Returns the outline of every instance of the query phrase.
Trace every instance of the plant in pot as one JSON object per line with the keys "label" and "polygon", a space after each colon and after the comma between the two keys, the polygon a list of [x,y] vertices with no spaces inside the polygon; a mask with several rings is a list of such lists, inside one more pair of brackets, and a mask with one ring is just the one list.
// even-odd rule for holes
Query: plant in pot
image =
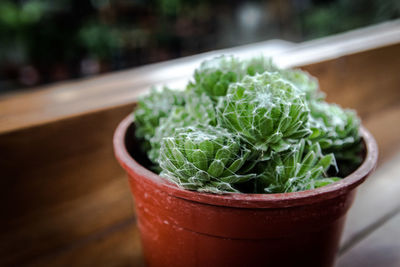
{"label": "plant in pot", "polygon": [[241,60],[231,56],[221,56],[201,63],[185,90],[155,89],[138,101],[135,111],[120,124],[114,136],[114,145],[116,157],[128,174],[131,190],[135,199],[135,206],[146,262],[150,266],[333,266],[346,214],[355,195],[355,189],[374,169],[377,159],[377,146],[369,132],[360,125],[360,121],[355,112],[324,101],[324,95],[319,89],[317,80],[301,70],[281,69],[263,57]]}

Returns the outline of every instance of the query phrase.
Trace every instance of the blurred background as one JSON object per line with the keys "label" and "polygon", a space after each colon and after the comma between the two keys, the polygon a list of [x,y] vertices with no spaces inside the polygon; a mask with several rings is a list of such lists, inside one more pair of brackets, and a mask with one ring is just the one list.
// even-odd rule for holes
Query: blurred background
{"label": "blurred background", "polygon": [[226,48],[271,39],[280,39],[298,42],[333,34],[400,17],[400,1],[396,0],[381,1],[377,0],[272,0],[266,1],[188,0],[0,0],[0,93],[15,91],[62,80],[82,77],[190,55],[211,50]]}

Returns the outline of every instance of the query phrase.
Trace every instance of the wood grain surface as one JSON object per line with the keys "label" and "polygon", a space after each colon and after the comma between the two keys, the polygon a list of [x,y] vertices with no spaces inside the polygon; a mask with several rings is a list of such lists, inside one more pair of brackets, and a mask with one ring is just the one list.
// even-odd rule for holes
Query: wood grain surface
{"label": "wood grain surface", "polygon": [[339,258],[337,263],[337,267],[376,267],[380,266],[391,267],[395,267],[400,266],[400,244],[399,240],[400,234],[400,212],[393,218],[392,218],[381,225],[377,230],[373,232],[350,250],[348,251]]}
{"label": "wood grain surface", "polygon": [[[60,85],[33,93],[2,97],[0,104],[0,167],[1,171],[0,192],[0,266],[143,266],[139,237],[132,208],[132,202],[125,175],[114,158],[111,141],[114,130],[123,117],[130,113],[133,107],[132,101],[152,84],[164,79],[170,81],[175,80],[161,75],[160,79],[147,67],[135,72],[135,79],[127,77],[133,73],[128,71],[83,82],[74,82],[68,86]],[[300,66],[319,78],[322,89],[328,94],[328,100],[357,110],[363,119],[363,123],[375,136],[380,148],[380,164],[377,172],[361,187],[354,206],[351,210],[345,230],[339,266],[365,266],[361,265],[349,265],[352,256],[361,264],[363,255],[377,255],[376,266],[398,266],[398,258],[391,256],[391,265],[379,265],[377,261],[387,263],[381,254],[387,249],[396,250],[395,242],[400,239],[400,233],[394,228],[398,220],[398,192],[400,184],[396,175],[400,148],[400,43],[390,42],[361,49],[357,53],[352,46],[346,55],[343,44],[340,56]],[[176,62],[163,63],[163,68],[174,67]],[[298,48],[289,47],[294,54],[301,55]],[[380,248],[374,248],[372,244],[380,244]],[[310,50],[309,45],[304,45],[304,50]],[[290,57],[280,54],[281,59]],[[116,92],[123,93],[115,97]],[[354,38],[362,38],[357,34]]]}
{"label": "wood grain surface", "polygon": [[6,264],[21,265],[44,255],[54,253],[87,236],[95,235],[114,225],[133,217],[131,198],[123,172],[114,158],[111,143],[113,132],[121,118],[133,110],[131,105],[95,113],[23,130],[4,134],[0,138],[0,150],[5,157],[0,162],[2,172],[0,202],[0,213],[4,216],[0,223],[1,229],[8,229],[0,232],[0,266]]}

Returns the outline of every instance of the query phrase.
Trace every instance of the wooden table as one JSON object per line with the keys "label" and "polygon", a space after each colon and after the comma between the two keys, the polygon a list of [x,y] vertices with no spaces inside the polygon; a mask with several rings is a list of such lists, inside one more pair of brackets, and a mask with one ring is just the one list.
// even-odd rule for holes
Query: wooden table
{"label": "wooden table", "polygon": [[[0,227],[0,266],[143,266],[141,248],[130,196],[125,175],[114,159],[111,142],[113,131],[120,120],[131,112],[134,100],[152,85],[165,83],[177,86],[184,84],[200,60],[221,52],[218,51],[81,80],[65,82],[21,93],[0,96]],[[283,66],[298,66],[308,71],[320,79],[321,88],[328,94],[328,100],[358,110],[364,124],[376,137],[380,150],[379,169],[360,187],[355,203],[349,213],[337,262],[337,267],[358,266],[400,266],[400,156],[400,20],[368,28],[318,40],[297,44],[280,41],[272,41],[221,51],[245,56],[262,52],[274,56],[277,63]]]}

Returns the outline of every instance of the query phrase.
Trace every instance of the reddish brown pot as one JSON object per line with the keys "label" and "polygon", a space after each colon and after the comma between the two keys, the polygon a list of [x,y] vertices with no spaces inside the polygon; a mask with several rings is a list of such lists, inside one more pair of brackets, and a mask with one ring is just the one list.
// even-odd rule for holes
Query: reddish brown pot
{"label": "reddish brown pot", "polygon": [[367,130],[362,127],[361,132],[366,148],[365,158],[361,166],[354,172],[344,179],[331,185],[313,190],[281,194],[231,194],[219,195],[195,192],[182,189],[150,171],[138,163],[131,155],[138,160],[140,152],[133,138],[134,126],[132,116],[128,116],[117,128],[114,138],[114,146],[116,157],[128,174],[130,186],[135,199],[135,207],[147,266],[220,266],[333,266],[346,214],[353,201],[356,187],[364,181],[376,165],[378,152],[375,140]]}

